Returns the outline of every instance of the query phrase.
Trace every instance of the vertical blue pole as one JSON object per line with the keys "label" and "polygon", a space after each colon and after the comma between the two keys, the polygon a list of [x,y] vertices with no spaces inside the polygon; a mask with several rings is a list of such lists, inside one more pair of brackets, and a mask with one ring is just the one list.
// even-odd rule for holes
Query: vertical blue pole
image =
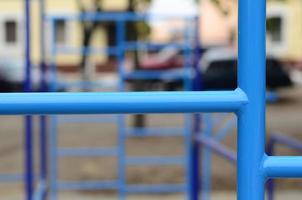
{"label": "vertical blue pole", "polygon": [[[201,114],[197,113],[195,114],[194,115],[194,119],[193,142],[192,149],[193,147],[192,154],[192,178],[193,200],[197,200],[199,199],[200,187],[200,176],[199,169],[200,155],[199,150],[200,152],[200,147],[199,143],[196,139],[201,130]],[[194,37],[195,41],[194,40],[195,45],[194,54],[194,73],[193,90],[196,91],[201,91],[201,75],[199,72],[199,66],[198,66],[200,58],[200,54],[199,51],[200,47],[199,28],[199,17],[196,17],[194,21],[194,25],[195,33]]]}
{"label": "vertical blue pole", "polygon": [[[275,191],[275,183],[274,179],[269,179],[267,183],[267,200],[274,200],[275,198],[274,189]],[[270,156],[273,156],[274,154],[274,150],[275,142],[273,138],[269,143],[268,146],[267,150],[267,154]]]}
{"label": "vertical blue pole", "polygon": [[[28,200],[32,200],[33,194],[34,183],[33,182],[34,178],[33,167],[33,138],[32,133],[33,129],[32,124],[33,121],[32,116],[25,116],[25,151],[25,183],[26,199]],[[24,92],[31,92],[32,88],[31,83],[31,21],[30,12],[31,14],[30,4],[30,0],[25,0],[25,7],[24,5],[25,11],[25,73]]]}
{"label": "vertical blue pole", "polygon": [[[118,176],[119,182],[118,180],[119,188],[118,195],[119,200],[123,200],[126,199],[127,194],[126,187],[126,166],[125,162],[126,150],[126,135],[125,130],[124,132],[126,126],[125,123],[125,116],[123,115],[118,115]],[[125,45],[124,47],[125,41],[125,21],[118,20],[120,21],[116,21],[116,32],[117,40],[116,44],[118,52],[118,58],[117,56],[118,64],[118,71],[119,79],[118,88],[121,93],[125,90],[124,75],[124,65]]]}
{"label": "vertical blue pole", "polygon": [[[211,198],[211,190],[212,184],[211,180],[212,168],[212,150],[205,146],[203,146],[202,151],[202,176],[201,180],[202,179],[201,183],[202,185],[202,200],[210,200]],[[213,123],[212,119],[211,114],[204,114],[203,117],[203,123],[205,126],[203,128],[202,134],[206,137],[212,138],[213,127]]]}
{"label": "vertical blue pole", "polygon": [[50,173],[49,171],[50,178],[50,200],[57,200],[58,192],[58,187],[57,183],[58,175],[58,154],[57,152],[58,144],[57,132],[58,134],[57,125],[57,117],[55,116],[51,116],[50,119]]}
{"label": "vertical blue pole", "polygon": [[[58,154],[57,150],[58,146],[58,137],[57,139],[58,132],[57,128],[58,124],[57,120],[57,116],[50,116],[49,138],[50,160],[49,178],[50,180],[50,200],[57,200],[58,192],[58,187],[57,183],[58,179]],[[55,33],[55,21],[52,20],[50,23],[51,23],[51,56],[50,60],[51,64],[51,77],[49,89],[51,91],[56,91],[57,89],[57,85],[56,58],[56,47],[55,40],[56,42]]]}
{"label": "vertical blue pole", "polygon": [[[186,190],[188,200],[193,200],[194,198],[195,190],[193,182],[195,181],[194,175],[193,164],[194,166],[193,149],[193,134],[192,134],[194,130],[193,123],[193,115],[191,114],[184,114],[184,126],[185,152],[187,160],[185,166],[186,170],[186,186],[187,192]],[[192,21],[192,19],[186,19],[185,21],[186,25],[184,31],[184,75],[183,79],[184,85],[184,90],[187,91],[191,91],[194,89],[193,84],[194,83],[192,75],[193,69],[193,64],[192,60],[193,56],[193,41],[191,41]]]}
{"label": "vertical blue pole", "polygon": [[249,101],[238,113],[239,121],[238,145],[237,152],[238,150],[237,179],[238,189],[237,200],[264,200],[264,190],[265,178],[261,168],[264,157],[265,135],[265,93],[266,87],[265,83],[266,63],[265,38],[266,6],[266,0],[239,0],[239,63],[238,76],[239,86],[246,94]]}
{"label": "vertical blue pole", "polygon": [[[46,61],[45,63],[46,58],[45,49],[45,28],[44,24],[45,16],[45,2],[44,0],[40,0],[39,4],[40,16],[40,50],[41,54],[40,57],[41,61],[40,64],[40,78],[41,76],[40,85],[40,91],[43,92],[47,92],[46,71],[47,71],[46,66]],[[46,116],[40,116],[40,169],[40,178],[43,183],[46,184],[47,174],[47,120]],[[46,199],[46,191],[43,191],[43,195],[42,199]]]}

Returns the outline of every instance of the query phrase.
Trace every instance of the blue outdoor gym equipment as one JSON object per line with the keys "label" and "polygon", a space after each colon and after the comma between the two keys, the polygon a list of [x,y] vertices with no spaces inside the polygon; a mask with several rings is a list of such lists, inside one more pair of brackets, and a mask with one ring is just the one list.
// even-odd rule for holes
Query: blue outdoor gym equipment
{"label": "blue outdoor gym equipment", "polygon": [[[265,184],[271,178],[297,178],[302,177],[302,158],[298,156],[270,156],[265,153],[265,23],[266,17],[265,12],[266,2],[262,0],[239,0],[239,56],[238,87],[235,91],[203,92],[133,92],[111,93],[32,93],[0,94],[0,115],[44,115],[67,114],[120,114],[139,113],[143,114],[152,113],[188,113],[211,112],[232,112],[236,114],[238,119],[238,139],[237,168],[238,200],[263,200]],[[32,200],[34,191],[32,162],[32,144],[31,117],[26,117],[27,126],[26,141],[26,179],[27,199]],[[30,0],[26,0],[26,62],[28,73],[31,65],[30,38]]]}

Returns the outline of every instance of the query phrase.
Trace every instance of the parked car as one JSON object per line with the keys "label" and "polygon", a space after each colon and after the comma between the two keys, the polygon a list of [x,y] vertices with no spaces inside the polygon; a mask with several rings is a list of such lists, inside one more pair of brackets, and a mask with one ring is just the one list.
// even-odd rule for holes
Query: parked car
{"label": "parked car", "polygon": [[[25,77],[25,73],[24,64],[23,60],[17,60],[13,58],[0,58],[0,92],[22,92],[23,90],[24,83]],[[37,66],[33,66],[31,72],[31,78],[32,90],[35,91],[39,91],[40,87],[40,71],[38,67]]]}
{"label": "parked car", "polygon": [[[233,50],[229,48],[214,48],[216,49],[211,49],[205,52],[200,63],[200,70],[202,74],[202,88],[205,90],[234,90],[237,86],[237,53]],[[280,88],[292,86],[292,82],[290,78],[289,74],[285,69],[282,64],[278,59],[271,55],[267,55],[266,67],[267,90],[276,90]]]}

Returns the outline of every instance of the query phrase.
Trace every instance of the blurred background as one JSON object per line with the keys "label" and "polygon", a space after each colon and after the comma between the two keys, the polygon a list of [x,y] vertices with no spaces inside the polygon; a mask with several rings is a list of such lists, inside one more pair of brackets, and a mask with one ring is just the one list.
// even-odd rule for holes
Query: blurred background
{"label": "blurred background", "polygon": [[[155,91],[234,90],[237,86],[238,2],[234,0],[38,0],[31,0],[31,59],[30,74],[26,74],[24,58],[25,52],[25,33],[24,0],[0,0],[0,92],[23,92],[26,81],[33,92],[62,92]],[[144,186],[144,192],[130,192],[130,199],[186,199],[188,192],[186,186],[189,174],[188,168],[192,167],[185,159],[191,155],[187,148],[192,147],[192,132],[198,132],[217,143],[233,156],[236,151],[236,123],[235,116],[228,114],[204,114],[197,120],[192,116],[180,115],[149,115],[109,116],[110,122],[98,116],[62,116],[32,117],[33,139],[35,186],[38,187],[41,174],[43,155],[46,163],[46,173],[53,178],[46,179],[50,195],[53,199],[116,199],[118,195],[115,185],[104,190],[85,183],[98,180],[121,180],[121,172],[124,177],[124,185]],[[267,7],[267,148],[270,153],[276,155],[301,155],[302,149],[302,0],[267,0]],[[0,199],[24,199],[24,140],[26,135],[23,117],[3,116],[0,121]],[[224,157],[200,145],[200,157],[199,174],[204,191],[201,195],[203,200],[215,199],[220,200],[236,199],[236,170],[233,157]],[[275,199],[301,199],[302,180],[277,180],[274,184],[276,193]],[[49,154],[41,153],[41,133],[44,129],[47,136],[46,144]],[[85,185],[65,185],[60,193],[56,191],[60,186],[58,179],[68,182],[83,181]],[[119,152],[106,155],[102,151],[100,157],[96,151],[98,147],[110,148]],[[159,187],[151,189],[145,185],[172,184],[166,189]],[[129,166],[119,161],[127,159],[129,155]],[[121,133],[129,134],[129,138],[120,138]],[[158,159],[150,164],[147,158]],[[137,187],[134,191],[139,191],[141,187]]]}

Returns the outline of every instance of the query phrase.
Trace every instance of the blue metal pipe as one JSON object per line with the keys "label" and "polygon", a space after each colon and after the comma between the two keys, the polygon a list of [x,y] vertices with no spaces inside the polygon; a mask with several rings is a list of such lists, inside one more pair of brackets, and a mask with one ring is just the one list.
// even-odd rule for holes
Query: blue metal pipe
{"label": "blue metal pipe", "polygon": [[[290,137],[284,134],[272,134],[271,137],[271,142],[272,148],[277,144],[285,145],[285,146],[290,148],[293,149],[298,152],[302,152],[302,145],[301,141],[298,140]],[[271,155],[273,155],[273,151],[272,154],[268,154]]]}
{"label": "blue metal pipe", "polygon": [[301,178],[302,176],[302,157],[300,156],[266,156],[263,162],[263,169],[264,173],[266,176],[266,178]]}
{"label": "blue metal pipe", "polygon": [[215,140],[216,139],[211,138],[201,135],[197,137],[196,140],[201,143],[206,147],[210,149],[217,154],[221,156],[229,161],[233,164],[236,164],[237,162],[237,157],[236,152],[235,152],[231,150],[227,149],[228,148]]}
{"label": "blue metal pipe", "polygon": [[238,142],[237,185],[238,189],[237,198],[239,200],[264,200],[264,190],[265,178],[262,169],[262,164],[264,156],[265,138],[265,97],[266,83],[265,85],[266,63],[265,38],[266,32],[266,0],[240,0],[239,3],[239,69],[238,67],[239,86],[246,94],[249,102],[237,113],[239,118],[238,123]]}
{"label": "blue metal pipe", "polygon": [[71,20],[92,21],[125,21],[147,21],[156,19],[157,20],[174,20],[178,19],[185,20],[195,20],[193,19],[197,16],[187,16],[187,17],[176,15],[153,15],[142,13],[141,15],[140,13],[126,12],[121,13],[115,12],[109,12],[97,13],[97,15],[94,11],[94,13],[88,13],[77,15],[79,14],[67,15],[55,15],[47,16],[48,21],[49,20]]}
{"label": "blue metal pipe", "polygon": [[[24,120],[25,134],[24,148],[25,154],[24,162],[25,174],[25,195],[27,200],[32,200],[34,187],[34,180],[33,157],[33,136],[32,134],[33,130],[33,125],[32,127],[33,120],[31,116],[25,116]],[[31,60],[31,11],[31,5],[30,0],[25,0],[24,4],[25,26],[25,73],[24,88],[24,92],[31,92],[32,88],[31,81],[31,69],[32,65]],[[22,95],[28,96],[28,94],[24,94]]]}
{"label": "blue metal pipe", "polygon": [[0,114],[13,115],[46,114],[105,114],[128,113],[187,113],[210,112],[236,112],[247,103],[247,99],[244,93],[239,89],[234,91],[216,92],[132,92],[110,93],[31,93],[30,95],[22,93],[6,94],[0,94]]}

